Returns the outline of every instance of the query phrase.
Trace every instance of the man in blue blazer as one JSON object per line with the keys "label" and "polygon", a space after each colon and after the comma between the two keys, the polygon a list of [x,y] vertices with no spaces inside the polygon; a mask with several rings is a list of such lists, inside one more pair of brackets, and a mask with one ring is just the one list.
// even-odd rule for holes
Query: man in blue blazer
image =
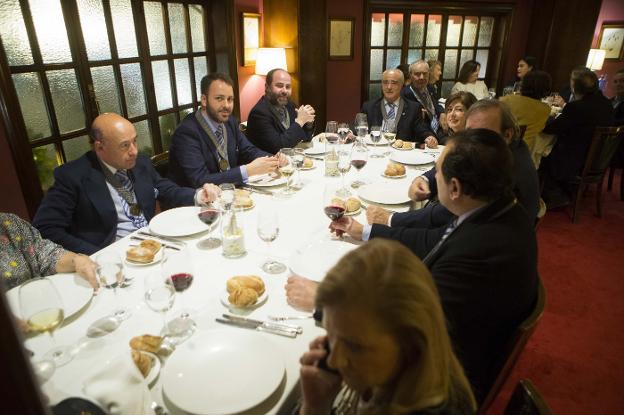
{"label": "man in blue blazer", "polygon": [[288,72],[279,68],[269,70],[266,76],[265,94],[252,109],[249,115],[245,134],[254,145],[263,150],[272,153],[277,153],[282,148],[295,147],[300,141],[310,141],[313,135],[315,114],[314,108],[309,105],[302,105],[297,109],[291,99],[291,77]]}
{"label": "man in blue blazer", "polygon": [[169,177],[179,185],[196,187],[207,182],[218,184],[225,183],[245,183],[249,176],[274,172],[278,167],[278,158],[254,146],[239,129],[237,120],[231,116],[234,100],[232,81],[230,77],[221,73],[213,73],[204,77],[201,82],[201,106],[196,112],[189,114],[175,130],[169,151]]}
{"label": "man in blue blazer", "polygon": [[91,254],[120,238],[146,225],[155,213],[157,199],[174,206],[191,205],[195,202],[202,203],[215,200],[219,192],[218,186],[206,185],[201,189],[181,188],[169,180],[160,177],[153,167],[149,158],[137,152],[136,130],[133,124],[117,114],[107,113],[99,116],[94,120],[90,133],[90,140],[94,148],[77,159],[54,169],[55,182],[48,191],[34,218],[33,223],[44,237],[62,245],[65,249],[80,253]]}

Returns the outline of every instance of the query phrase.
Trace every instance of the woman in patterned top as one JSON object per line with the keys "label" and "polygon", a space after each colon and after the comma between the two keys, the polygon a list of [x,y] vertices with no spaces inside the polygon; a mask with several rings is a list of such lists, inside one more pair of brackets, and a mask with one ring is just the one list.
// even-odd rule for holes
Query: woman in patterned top
{"label": "woman in patterned top", "polygon": [[89,282],[94,289],[98,288],[95,272],[95,264],[88,256],[67,251],[60,246],[49,240],[42,238],[38,230],[14,214],[0,212],[0,276],[7,290],[17,286],[31,278],[41,277],[61,272],[75,272]]}

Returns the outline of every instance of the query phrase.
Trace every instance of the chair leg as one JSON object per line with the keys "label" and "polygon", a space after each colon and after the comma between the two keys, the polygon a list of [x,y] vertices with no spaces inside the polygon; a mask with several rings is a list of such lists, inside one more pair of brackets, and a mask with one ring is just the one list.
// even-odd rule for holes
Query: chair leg
{"label": "chair leg", "polygon": [[580,183],[578,186],[576,195],[573,207],[572,222],[577,224],[578,220],[578,215],[583,197],[587,189],[587,184],[585,183]]}
{"label": "chair leg", "polygon": [[607,186],[607,190],[610,191],[612,190],[613,178],[614,180],[615,167],[611,166],[609,169],[608,181]]}

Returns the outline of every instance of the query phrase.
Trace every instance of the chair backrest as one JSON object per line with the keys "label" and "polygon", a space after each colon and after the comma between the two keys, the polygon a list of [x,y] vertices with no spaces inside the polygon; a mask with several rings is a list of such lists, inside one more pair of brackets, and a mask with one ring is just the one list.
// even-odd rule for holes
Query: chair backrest
{"label": "chair backrest", "polygon": [[596,182],[601,180],[610,163],[612,158],[615,153],[624,134],[624,125],[616,127],[596,127],[580,178],[582,180],[588,182]]}
{"label": "chair backrest", "polygon": [[527,129],[527,125],[519,125],[519,135],[518,139],[522,140],[523,139]]}
{"label": "chair backrest", "polygon": [[240,122],[239,126],[239,130],[244,134],[246,133],[247,129],[247,121],[243,121],[245,122]]}
{"label": "chair backrest", "polygon": [[499,392],[512,370],[516,363],[518,358],[536,327],[543,314],[546,300],[546,294],[545,289],[540,279],[538,277],[538,285],[536,302],[532,312],[516,329],[507,345],[506,351],[501,358],[499,365],[500,369],[492,386],[488,392],[479,409],[479,414],[484,414],[494,401]]}
{"label": "chair backrest", "polygon": [[504,415],[551,415],[552,411],[541,395],[532,383],[532,382],[526,379],[521,379],[517,385],[505,409]]}
{"label": "chair backrest", "polygon": [[165,151],[162,153],[158,154],[151,157],[151,161],[153,166],[160,176],[165,178],[168,176],[169,158],[169,151]]}

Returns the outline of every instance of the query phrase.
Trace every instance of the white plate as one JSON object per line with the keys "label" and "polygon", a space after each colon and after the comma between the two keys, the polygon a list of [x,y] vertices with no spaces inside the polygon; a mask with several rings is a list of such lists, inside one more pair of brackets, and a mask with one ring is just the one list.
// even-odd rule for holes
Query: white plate
{"label": "white plate", "polygon": [[[59,294],[63,303],[64,315],[65,319],[75,314],[88,304],[93,296],[93,289],[88,282],[76,274],[71,274],[66,273],[53,275],[46,277],[53,283]],[[7,291],[7,297],[12,311],[18,318],[22,318],[19,303],[19,286]]]}
{"label": "white plate", "polygon": [[271,396],[280,385],[285,375],[285,366],[280,353],[276,353],[276,345],[264,336],[237,328],[204,331],[198,331],[189,340],[178,346],[168,360],[163,370],[163,392],[172,403],[184,411],[197,415],[230,414],[241,412],[257,406]]}
{"label": "white plate", "polygon": [[202,222],[197,216],[201,209],[201,207],[189,206],[187,207],[180,207],[167,210],[155,216],[149,223],[149,228],[152,233],[162,236],[175,237],[187,236],[210,230],[210,226]]}
{"label": "white plate", "polygon": [[320,155],[325,154],[326,150],[325,149],[325,145],[323,144],[315,144],[315,145],[311,147],[304,150],[304,154],[313,155]]}
{"label": "white plate", "polygon": [[268,174],[263,175],[257,175],[249,177],[249,178],[246,184],[250,186],[261,187],[268,187],[277,186],[281,185],[286,184],[287,179],[281,175],[276,178],[273,177]]}
{"label": "white plate", "polygon": [[408,195],[408,186],[404,183],[397,183],[382,182],[378,183],[374,183],[365,185],[358,189],[358,196],[361,198],[371,202],[383,204],[402,204],[410,202]]}
{"label": "white plate", "polygon": [[392,146],[391,145],[392,149],[399,151],[410,151],[415,149],[415,145],[416,144],[412,143],[410,148],[400,148]]}
{"label": "white plate", "polygon": [[423,152],[417,151],[413,151],[411,152],[393,152],[390,157],[391,160],[404,164],[413,165],[418,165],[429,164],[434,163],[435,159],[432,155]]}
{"label": "white plate", "polygon": [[220,298],[221,303],[228,309],[243,310],[251,310],[255,309],[259,307],[265,303],[268,297],[266,289],[263,293],[257,300],[254,304],[247,306],[237,306],[230,303],[228,299],[230,294],[226,291],[223,292]]}
{"label": "white plate", "polygon": [[315,281],[319,281],[323,280],[326,274],[345,254],[358,247],[358,244],[351,243],[341,240],[334,240],[323,239],[312,241],[305,244],[298,248],[289,259],[288,263],[291,271],[295,274]]}
{"label": "white plate", "polygon": [[151,386],[157,378],[160,372],[161,368],[161,363],[159,359],[155,354],[149,352],[143,351],[139,352],[148,356],[152,359],[152,365],[150,370],[145,378],[147,385]]}
{"label": "white plate", "polygon": [[384,146],[388,144],[388,142],[382,135],[380,138],[379,142],[375,144],[370,137],[370,135],[367,135],[365,139],[365,143],[368,145],[375,146]]}
{"label": "white plate", "polygon": [[386,174],[382,172],[381,175],[386,178],[393,179],[399,179],[407,177],[405,172],[403,175],[397,175],[393,176],[387,175]]}

